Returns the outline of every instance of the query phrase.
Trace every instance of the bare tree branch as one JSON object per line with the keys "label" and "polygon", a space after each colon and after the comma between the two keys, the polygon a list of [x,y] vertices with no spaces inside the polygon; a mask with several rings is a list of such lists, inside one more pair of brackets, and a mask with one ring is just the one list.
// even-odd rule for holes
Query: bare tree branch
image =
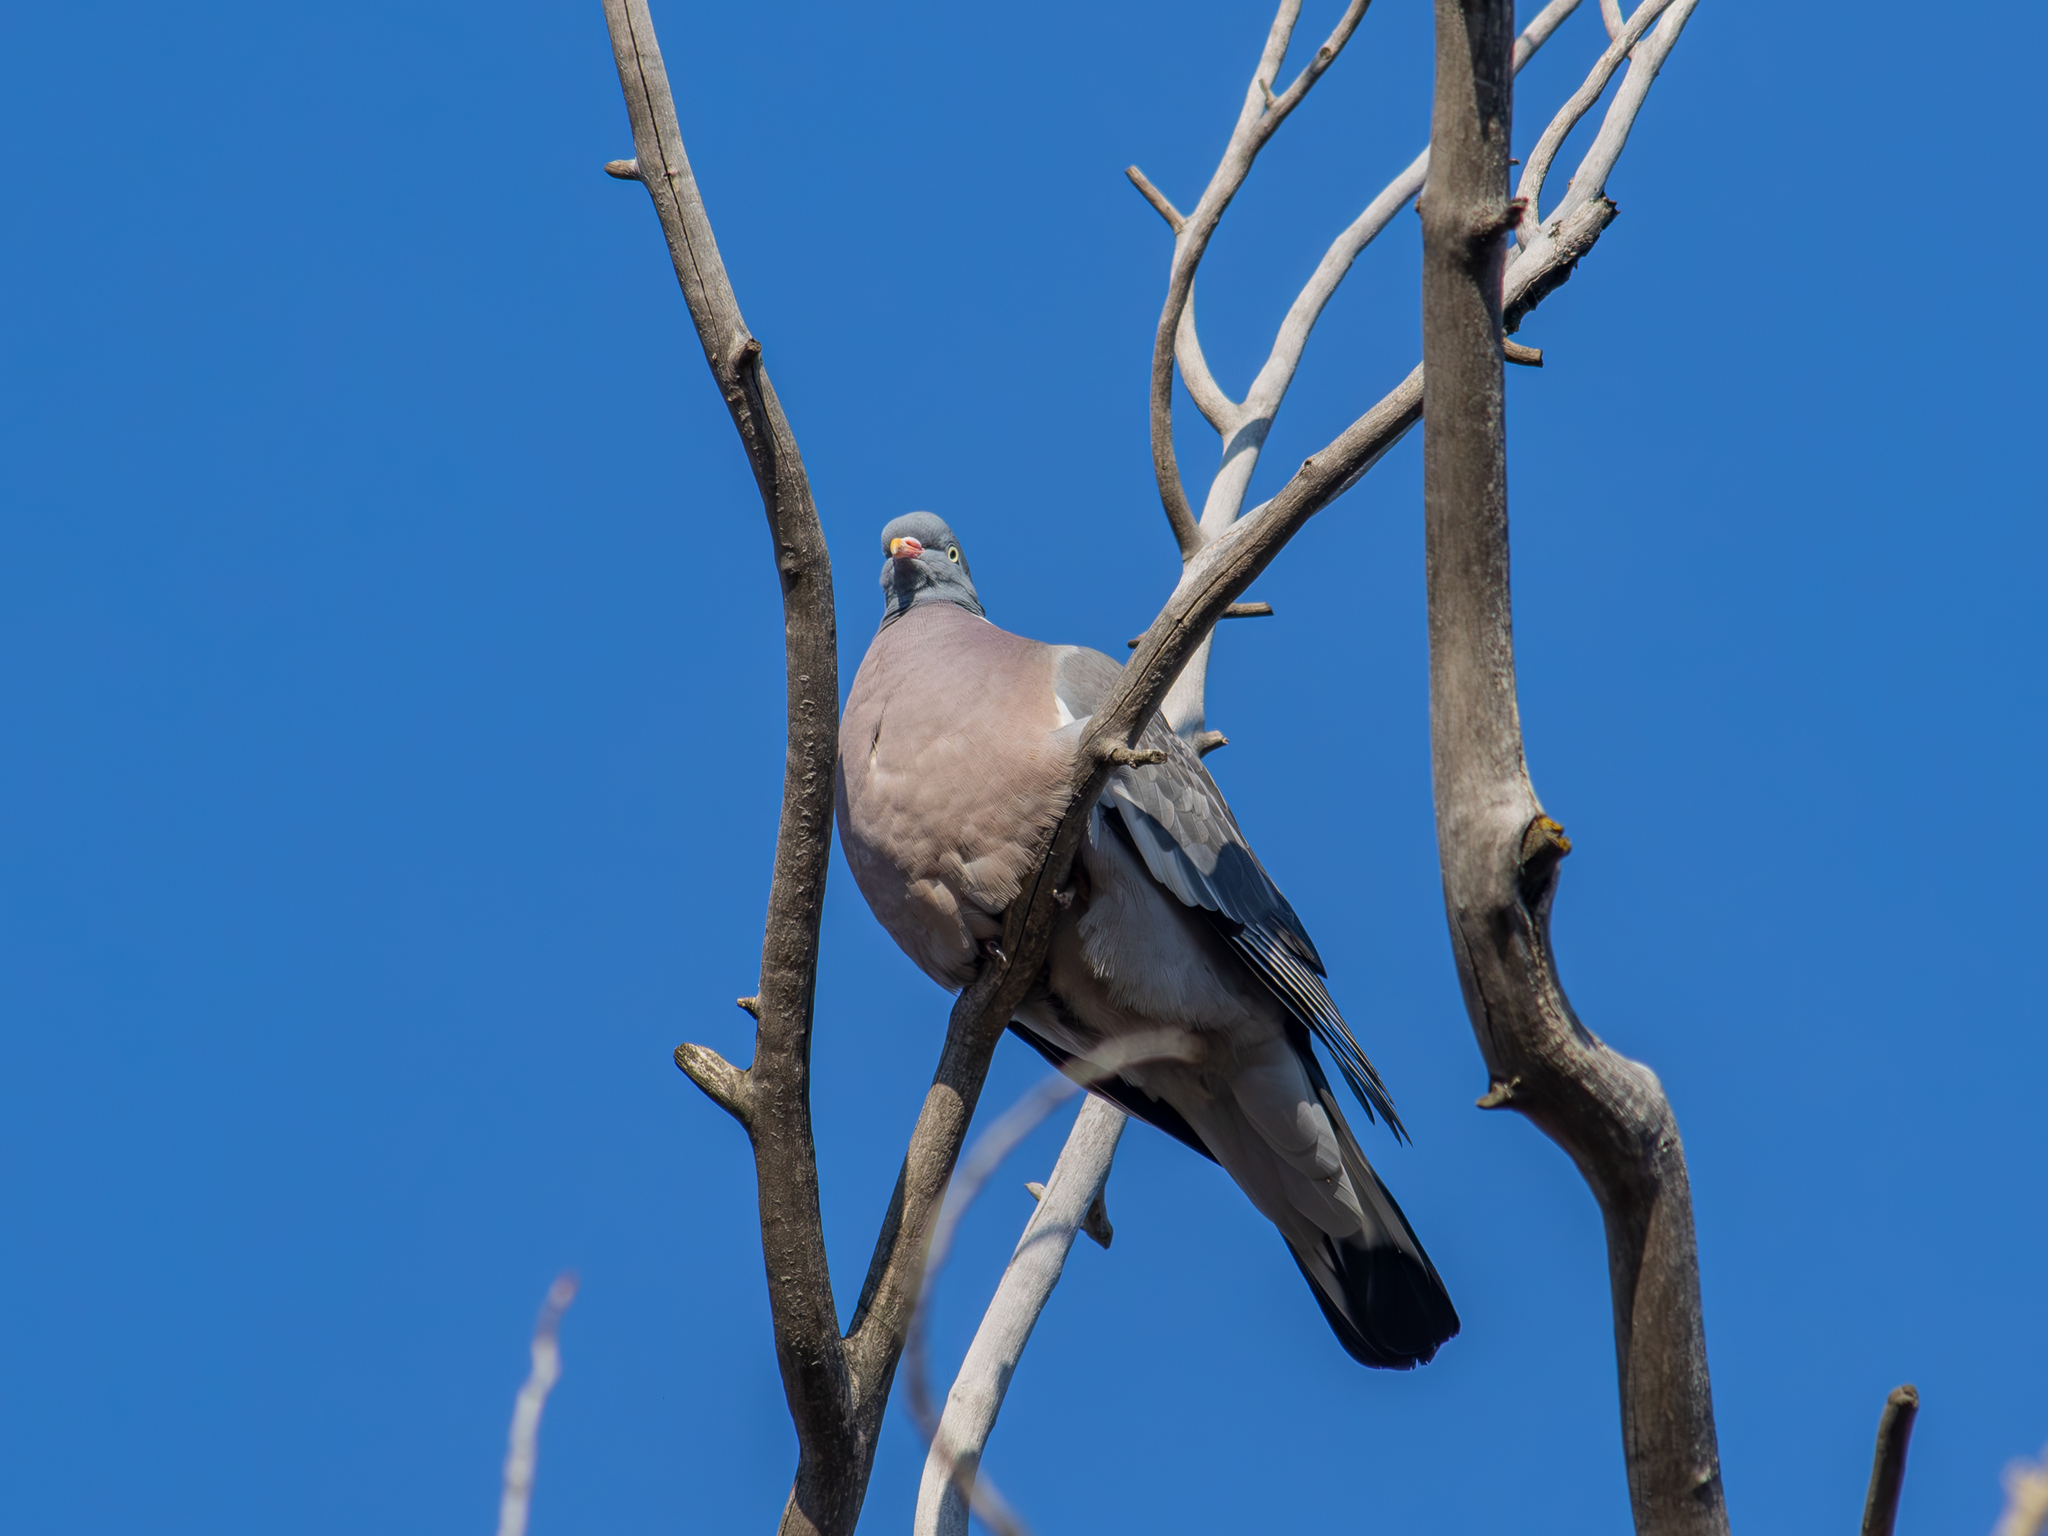
{"label": "bare tree branch", "polygon": [[1568,840],[1539,804],[1524,765],[1515,688],[1509,584],[1502,344],[1504,238],[1515,220],[1505,196],[1511,109],[1512,0],[1436,0],[1437,60],[1430,177],[1422,195],[1424,351],[1429,393],[1424,454],[1433,777],[1447,918],[1464,999],[1492,1084],[1480,1105],[1519,1109],[1568,1152],[1595,1193],[1606,1223],[1626,1466],[1637,1531],[1648,1536],[1723,1536],[1727,1529],[1705,1351],[1689,1187],[1676,1121],[1653,1073],[1613,1053],[1580,1024],[1560,984],[1549,942],[1549,913]]}
{"label": "bare tree branch", "polygon": [[1214,379],[1201,349],[1196,322],[1196,303],[1194,285],[1190,284],[1187,300],[1181,312],[1176,341],[1176,356],[1183,383],[1197,407],[1215,430],[1226,437],[1238,427],[1243,415],[1243,407],[1228,397]]}
{"label": "bare tree branch", "polygon": [[1697,4],[1697,0],[1674,0],[1651,32],[1632,52],[1629,71],[1579,166],[1553,220],[1569,216],[1581,204],[1604,197],[1606,181],[1626,145],[1630,131],[1649,90]]}
{"label": "bare tree branch", "polygon": [[635,178],[648,188],[708,364],[734,422],[761,493],[783,596],[786,641],[787,745],[783,801],[763,948],[754,1060],[743,1074],[702,1050],[677,1059],[714,1100],[743,1120],[755,1152],[762,1238],[778,1361],[802,1451],[786,1529],[849,1530],[860,1500],[844,1469],[864,1465],[873,1450],[856,1445],[849,1410],[853,1390],[839,1333],[821,1224],[809,1100],[810,1050],[817,949],[829,849],[838,702],[836,640],[828,554],[799,452],[726,273],[677,126],[668,80],[644,0],[606,0],[605,11],[635,144]]}
{"label": "bare tree branch", "polygon": [[1332,33],[1284,93],[1275,97],[1270,87],[1285,56],[1300,9],[1300,0],[1282,0],[1241,112],[1220,163],[1198,203],[1177,231],[1167,297],[1155,336],[1151,389],[1152,451],[1162,503],[1185,560],[1200,547],[1200,535],[1179,474],[1172,437],[1172,384],[1176,336],[1199,263],[1222,215],[1242,185],[1258,153],[1344,47],[1364,13],[1368,0],[1351,0]]}
{"label": "bare tree branch", "polygon": [[1597,61],[1585,80],[1555,115],[1532,150],[1517,186],[1517,195],[1526,206],[1525,222],[1532,228],[1539,223],[1538,210],[1542,189],[1553,159],[1573,127],[1598,100],[1615,71],[1672,0],[1645,0]]}
{"label": "bare tree branch", "polygon": [[1918,1392],[1910,1383],[1894,1389],[1888,1396],[1878,1431],[1872,1469],[1861,1526],[1861,1536],[1892,1536],[1905,1470],[1909,1440],[1919,1406]]}
{"label": "bare tree branch", "polygon": [[2048,1448],[2044,1448],[2040,1461],[2032,1463],[2018,1459],[2007,1467],[2003,1479],[2007,1502],[1992,1536],[2040,1536],[2048,1527]]}
{"label": "bare tree branch", "polygon": [[712,1100],[746,1127],[751,1128],[753,1120],[749,1074],[734,1066],[708,1047],[686,1043],[675,1048],[674,1059],[679,1069]]}
{"label": "bare tree branch", "polygon": [[1142,172],[1137,166],[1133,165],[1126,169],[1127,177],[1146,200],[1166,221],[1170,229],[1177,233],[1185,223],[1185,218]]}
{"label": "bare tree branch", "polygon": [[1058,1281],[1077,1233],[1083,1230],[1100,1199],[1126,1120],[1121,1110],[1092,1095],[1086,1099],[956,1377],[938,1423],[927,1430],[930,1444],[913,1526],[914,1536],[964,1536],[982,1453],[1037,1320]]}
{"label": "bare tree branch", "polygon": [[[911,1415],[931,1450],[919,1503],[919,1528],[946,1517],[942,1510],[949,1497],[962,1530],[968,1507],[998,1529],[1022,1531],[1021,1519],[975,1475],[979,1456],[1036,1318],[1056,1285],[1076,1230],[1087,1230],[1107,1249],[1111,1235],[1105,1211],[1097,1209],[1125,1118],[1120,1110],[1091,1098],[1098,1109],[1084,1109],[1053,1176],[1059,1199],[1039,1185],[1028,1186],[1041,1200],[948,1398],[946,1425],[934,1414],[925,1366],[925,1341],[933,1290],[963,1216],[997,1167],[1056,1106],[1083,1086],[1106,1080],[1139,1063],[1188,1059],[1186,1042],[1169,1032],[1133,1036],[1107,1044],[1035,1086],[983,1133],[958,1170],[931,1241],[906,1350]],[[1069,1153],[1080,1171],[1069,1170]]]}
{"label": "bare tree branch", "polygon": [[[1332,244],[1289,309],[1267,358],[1241,405],[1229,399],[1214,381],[1200,347],[1192,285],[1177,330],[1176,355],[1184,384],[1203,415],[1224,439],[1221,465],[1210,483],[1199,525],[1203,537],[1212,536],[1238,517],[1270,429],[1293,379],[1315,323],[1360,253],[1421,189],[1428,164],[1427,147]],[[1210,650],[1199,651],[1169,697],[1165,715],[1174,729],[1190,741],[1204,734],[1206,674]],[[1516,42],[1515,67],[1518,71],[1579,5],[1580,0],[1553,0],[1530,22]]]}
{"label": "bare tree branch", "polygon": [[[1290,307],[1267,358],[1230,427],[1217,429],[1225,435],[1224,466],[1212,484],[1201,523],[1207,533],[1237,517],[1264,439],[1289,388],[1314,325],[1356,259],[1424,185],[1430,155],[1427,147],[1375,197],[1359,217],[1333,242]],[[1578,6],[1581,0],[1553,0],[1525,28],[1515,44],[1514,68],[1518,72]],[[1183,326],[1183,339],[1199,350],[1191,319]]]}
{"label": "bare tree branch", "polygon": [[559,1327],[563,1317],[579,1286],[575,1274],[565,1272],[553,1282],[540,1310],[532,1339],[530,1373],[516,1397],[503,1473],[498,1536],[525,1536],[537,1463],[538,1430],[546,1401],[560,1375]]}

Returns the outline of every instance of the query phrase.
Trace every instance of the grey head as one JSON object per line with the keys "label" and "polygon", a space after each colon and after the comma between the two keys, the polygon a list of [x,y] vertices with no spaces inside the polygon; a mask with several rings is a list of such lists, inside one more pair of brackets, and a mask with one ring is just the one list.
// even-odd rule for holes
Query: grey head
{"label": "grey head", "polygon": [[980,618],[986,616],[977,596],[966,557],[950,528],[932,512],[916,511],[899,516],[886,525],[880,538],[886,559],[879,579],[885,596],[884,628],[916,604],[940,602],[953,604]]}

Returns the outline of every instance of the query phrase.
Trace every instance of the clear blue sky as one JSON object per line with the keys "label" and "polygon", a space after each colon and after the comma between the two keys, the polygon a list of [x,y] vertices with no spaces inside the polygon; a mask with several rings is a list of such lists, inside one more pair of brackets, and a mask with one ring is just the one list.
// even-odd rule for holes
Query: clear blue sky
{"label": "clear blue sky", "polygon": [[[544,1435],[535,1533],[767,1530],[794,1460],[769,1344],[744,1138],[669,1063],[683,1037],[743,1056],[782,759],[778,605],[756,495],[696,347],[644,194],[598,169],[631,148],[598,5],[17,6],[3,23],[0,498],[0,1487],[21,1532],[484,1532],[533,1311],[558,1268],[584,1274]],[[2042,513],[2038,8],[1817,10],[1706,0],[1610,185],[1623,213],[1579,275],[1524,328],[1549,365],[1511,376],[1512,488],[1523,706],[1537,787],[1576,840],[1557,914],[1564,976],[1587,1023],[1662,1075],[1691,1153],[1727,1499],[1747,1533],[1853,1529],[1884,1391],[1922,1387],[1903,1536],[1988,1530],[2003,1462],[2048,1440],[2048,1047],[2042,998]],[[1606,1273],[1597,1212],[1565,1158],[1522,1121],[1471,1108],[1484,1085],[1443,936],[1427,781],[1418,440],[1309,528],[1255,590],[1280,616],[1228,630],[1210,691],[1220,782],[1331,964],[1334,990],[1395,1091],[1416,1145],[1367,1138],[1460,1303],[1465,1334],[1414,1377],[1363,1372],[1338,1351],[1280,1243],[1213,1167],[1139,1128],[1113,1177],[1114,1252],[1081,1247],[1016,1383],[989,1465],[1040,1530],[1624,1531]],[[937,509],[963,534],[993,618],[1027,634],[1122,652],[1174,575],[1145,449],[1145,377],[1168,236],[1120,175],[1133,160],[1185,206],[1219,151],[1269,17],[1262,5],[657,7],[685,133],[743,303],[801,439],[835,555],[847,679],[877,618],[875,531],[902,509]],[[1426,137],[1428,7],[1383,0],[1232,211],[1202,280],[1209,356],[1235,389],[1321,247]],[[891,947],[835,862],[815,1041],[824,1193],[837,1287],[851,1302],[943,1024],[946,1000]],[[1404,215],[1361,263],[1324,322],[1269,452],[1265,488],[1407,370],[1417,353],[1415,221]],[[945,1297],[938,1343],[961,1347],[1063,1129],[1048,1126],[975,1211]],[[1524,77],[1523,144],[1597,48],[1591,1]],[[919,1460],[907,1422],[891,1414],[864,1529],[905,1529]],[[1007,1103],[1042,1069],[1006,1043],[987,1102]]]}

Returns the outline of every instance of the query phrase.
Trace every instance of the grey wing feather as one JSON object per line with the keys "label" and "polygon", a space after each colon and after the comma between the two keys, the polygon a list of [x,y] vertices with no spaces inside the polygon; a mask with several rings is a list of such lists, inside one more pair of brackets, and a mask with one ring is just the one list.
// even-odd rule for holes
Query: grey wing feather
{"label": "grey wing feather", "polygon": [[[1228,943],[1296,1020],[1322,1041],[1370,1117],[1376,1110],[1399,1139],[1407,1137],[1386,1087],[1341,1016],[1322,979],[1326,968],[1299,918],[1259,862],[1199,756],[1156,716],[1143,731],[1141,745],[1168,753],[1163,763],[1118,769],[1104,797],[1153,877],[1186,905],[1209,912]],[[1055,661],[1055,688],[1066,711],[1078,720],[1092,713],[1118,681],[1122,668],[1102,652],[1062,647]]]}

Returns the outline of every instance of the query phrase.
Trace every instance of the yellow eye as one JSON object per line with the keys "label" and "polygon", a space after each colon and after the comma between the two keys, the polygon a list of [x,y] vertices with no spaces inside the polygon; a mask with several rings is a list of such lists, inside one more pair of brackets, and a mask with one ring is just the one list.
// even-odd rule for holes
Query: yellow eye
{"label": "yellow eye", "polygon": [[958,563],[961,558],[960,552],[956,545],[948,548],[948,556],[951,561]]}

